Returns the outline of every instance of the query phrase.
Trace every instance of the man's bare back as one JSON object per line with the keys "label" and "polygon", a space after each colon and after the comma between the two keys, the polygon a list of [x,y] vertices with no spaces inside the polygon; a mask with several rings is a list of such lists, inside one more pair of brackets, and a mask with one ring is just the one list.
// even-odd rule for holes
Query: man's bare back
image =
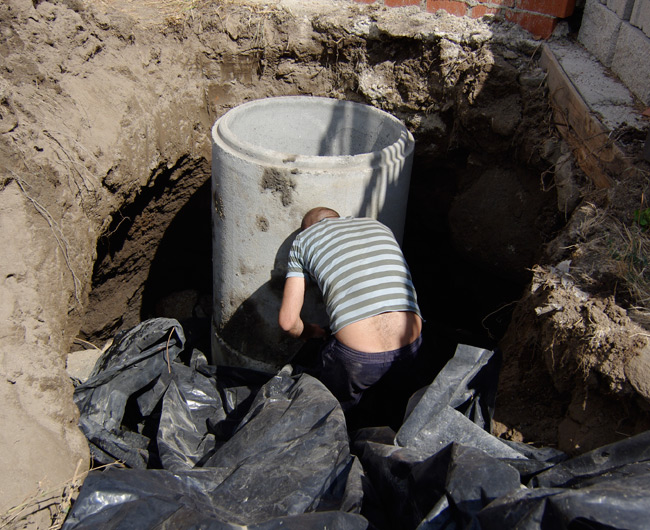
{"label": "man's bare back", "polygon": [[335,334],[336,339],[349,348],[362,352],[369,353],[392,351],[408,345],[415,341],[421,333],[422,327],[422,321],[418,315],[409,311],[401,311],[397,312],[387,312],[347,325]]}

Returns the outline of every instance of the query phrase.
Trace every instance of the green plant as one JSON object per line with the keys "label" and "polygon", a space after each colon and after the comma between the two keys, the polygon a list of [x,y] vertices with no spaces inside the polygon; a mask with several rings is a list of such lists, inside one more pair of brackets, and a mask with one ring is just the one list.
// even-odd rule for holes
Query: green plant
{"label": "green plant", "polygon": [[650,207],[642,210],[634,210],[634,222],[638,224],[644,231],[648,230],[650,227]]}

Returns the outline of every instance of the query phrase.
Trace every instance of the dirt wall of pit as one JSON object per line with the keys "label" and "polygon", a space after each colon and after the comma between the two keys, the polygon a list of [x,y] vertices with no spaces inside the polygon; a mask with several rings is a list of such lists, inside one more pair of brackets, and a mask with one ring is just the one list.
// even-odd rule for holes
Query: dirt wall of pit
{"label": "dirt wall of pit", "polygon": [[[536,63],[540,45],[525,32],[504,22],[464,19],[412,9],[390,9],[333,2],[313,2],[271,6],[262,3],[208,4],[187,13],[120,1],[91,4],[75,0],[47,1],[9,0],[0,5],[0,155],[4,162],[0,177],[1,298],[0,305],[0,397],[6,405],[1,412],[0,460],[5,471],[0,482],[1,513],[37,491],[58,486],[89,465],[86,442],[76,426],[77,412],[72,401],[73,386],[66,372],[66,356],[78,336],[98,343],[135,324],[165,301],[169,291],[151,294],[147,284],[154,272],[161,275],[159,286],[174,281],[155,260],[174,223],[201,194],[210,178],[210,127],[221,114],[246,100],[282,95],[305,94],[343,98],[375,105],[403,120],[416,137],[418,167],[412,186],[417,199],[410,217],[411,255],[423,304],[435,318],[447,310],[439,292],[440,278],[432,275],[427,264],[430,246],[440,247],[439,262],[446,251],[437,239],[453,219],[449,247],[486,269],[524,283],[543,246],[570,215],[553,187],[539,177],[553,180],[553,167],[566,148],[550,127],[543,72]],[[192,287],[192,305],[204,295]],[[40,510],[33,521],[48,519],[47,511]],[[589,187],[578,170],[574,179]]]}

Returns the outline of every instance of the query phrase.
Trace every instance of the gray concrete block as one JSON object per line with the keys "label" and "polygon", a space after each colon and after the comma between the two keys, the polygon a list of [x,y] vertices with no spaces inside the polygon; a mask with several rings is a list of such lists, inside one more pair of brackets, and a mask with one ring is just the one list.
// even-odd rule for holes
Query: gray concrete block
{"label": "gray concrete block", "polygon": [[611,11],[615,12],[618,17],[623,20],[629,20],[636,0],[607,0],[607,6]]}
{"label": "gray concrete block", "polygon": [[650,63],[647,59],[650,55],[650,41],[642,31],[628,23],[622,22],[617,44],[611,67],[627,87],[646,105],[650,105]]}
{"label": "gray concrete block", "polygon": [[581,46],[568,40],[547,43],[549,48],[589,108],[594,111],[600,120],[608,129],[613,130],[625,123],[631,126],[641,126],[641,119],[634,107],[635,102],[631,91],[590,53]]}
{"label": "gray concrete block", "polygon": [[646,36],[650,37],[650,0],[636,0],[630,19],[631,24],[642,30]]}
{"label": "gray concrete block", "polygon": [[581,25],[578,37],[579,42],[586,48],[603,64],[608,67],[611,65],[616,48],[616,44],[619,32],[622,22],[616,14],[597,0],[587,0],[585,6]]}

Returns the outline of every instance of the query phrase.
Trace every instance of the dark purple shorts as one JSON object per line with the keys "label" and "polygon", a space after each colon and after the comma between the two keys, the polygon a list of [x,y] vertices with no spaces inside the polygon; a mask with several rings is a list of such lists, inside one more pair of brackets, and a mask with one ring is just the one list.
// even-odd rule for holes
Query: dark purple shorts
{"label": "dark purple shorts", "polygon": [[408,377],[408,372],[412,365],[422,344],[421,334],[413,343],[396,350],[378,353],[366,353],[357,351],[347,347],[333,337],[324,347],[321,354],[317,377],[323,382],[339,401],[344,411],[349,409],[358,403],[364,391],[383,378],[393,378]]}

